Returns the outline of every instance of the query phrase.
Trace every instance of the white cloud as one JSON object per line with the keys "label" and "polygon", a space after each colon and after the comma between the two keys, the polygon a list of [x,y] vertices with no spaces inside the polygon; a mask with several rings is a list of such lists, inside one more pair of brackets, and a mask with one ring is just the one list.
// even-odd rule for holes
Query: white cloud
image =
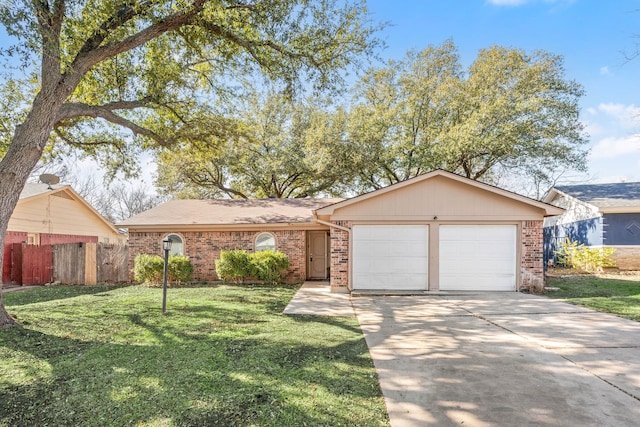
{"label": "white cloud", "polygon": [[608,67],[609,66],[604,66],[600,68],[600,74],[603,75],[610,75],[610,71]]}
{"label": "white cloud", "polygon": [[640,135],[626,136],[628,137],[617,138],[613,137],[605,138],[596,143],[592,149],[591,154],[591,159],[597,159],[612,158],[629,154],[640,152]]}
{"label": "white cloud", "polygon": [[640,107],[636,106],[633,104],[628,105],[612,103],[603,103],[598,105],[598,111],[612,118],[616,121],[617,125],[625,129],[632,129],[640,127]]}
{"label": "white cloud", "polygon": [[600,135],[604,135],[606,133],[606,129],[599,123],[595,121],[591,120],[581,120],[584,125],[585,132],[592,138]]}

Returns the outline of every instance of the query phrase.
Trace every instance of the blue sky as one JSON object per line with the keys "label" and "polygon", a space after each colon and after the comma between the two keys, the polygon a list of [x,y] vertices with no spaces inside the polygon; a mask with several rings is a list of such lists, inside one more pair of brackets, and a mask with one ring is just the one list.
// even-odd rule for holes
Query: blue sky
{"label": "blue sky", "polygon": [[621,0],[368,0],[368,6],[374,20],[390,22],[381,35],[387,46],[381,56],[385,59],[400,59],[408,49],[420,50],[431,44],[437,45],[450,38],[456,43],[464,65],[470,65],[480,49],[494,45],[518,48],[528,51],[542,49],[564,57],[566,77],[582,84],[587,92],[581,103],[581,119],[586,124],[591,146],[588,174],[579,176],[571,175],[569,179],[595,182],[640,181],[640,58],[629,62],[624,55],[632,53],[640,39],[640,1]]}

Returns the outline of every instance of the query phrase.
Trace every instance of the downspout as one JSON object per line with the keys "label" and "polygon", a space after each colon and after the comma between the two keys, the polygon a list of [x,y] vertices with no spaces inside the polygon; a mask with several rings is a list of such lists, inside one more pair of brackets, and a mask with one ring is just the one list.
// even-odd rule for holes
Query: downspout
{"label": "downspout", "polygon": [[[351,229],[343,226],[339,225],[326,221],[318,219],[317,215],[315,211],[313,211],[314,220],[319,224],[325,225],[331,228],[335,228],[347,232],[349,242],[351,242]],[[351,256],[349,256],[349,276],[348,274],[346,293],[349,293],[351,288]],[[336,289],[342,289],[341,287]]]}

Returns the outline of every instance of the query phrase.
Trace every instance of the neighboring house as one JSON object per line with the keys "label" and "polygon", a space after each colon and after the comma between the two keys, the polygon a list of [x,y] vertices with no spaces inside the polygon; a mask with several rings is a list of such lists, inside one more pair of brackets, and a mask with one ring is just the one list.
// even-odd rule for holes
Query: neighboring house
{"label": "neighboring house", "polygon": [[618,268],[625,270],[640,270],[640,182],[560,186],[552,188],[544,199],[544,201],[566,209],[564,214],[545,219],[544,229],[545,243],[545,260],[554,260],[559,244],[568,238],[586,246],[611,247],[617,249],[612,257]]}
{"label": "neighboring house", "polygon": [[26,184],[10,219],[5,237],[4,257],[2,278],[4,283],[10,283],[11,261],[11,245],[15,243],[25,243],[33,245],[49,245],[63,243],[92,242],[113,243],[122,245],[126,244],[126,236],[119,231],[103,217],[69,186],[56,186],[51,187],[46,184]]}
{"label": "neighboring house", "polygon": [[118,225],[129,229],[130,268],[137,253],[162,254],[162,240],[168,237],[175,242],[172,249],[190,257],[194,266],[194,280],[216,280],[215,262],[221,250],[238,248],[251,251],[274,248],[287,254],[292,262],[286,280],[330,279],[332,291],[345,292],[356,290],[420,291],[457,290],[518,290],[543,281],[543,217],[562,214],[563,209],[444,171],[437,170],[391,186],[346,200],[306,199],[214,200],[174,200],[131,218]]}

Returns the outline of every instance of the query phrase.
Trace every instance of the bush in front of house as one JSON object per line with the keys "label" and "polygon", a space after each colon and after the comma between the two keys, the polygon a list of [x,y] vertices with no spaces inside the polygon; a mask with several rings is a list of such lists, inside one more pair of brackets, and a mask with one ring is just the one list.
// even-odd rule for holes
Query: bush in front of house
{"label": "bush in front of house", "polygon": [[286,254],[279,251],[267,250],[251,254],[252,262],[254,270],[254,275],[257,279],[271,284],[280,282],[284,276],[289,266],[289,260]]}
{"label": "bush in front of house", "polygon": [[611,255],[615,252],[615,248],[592,247],[588,247],[566,238],[560,245],[560,249],[556,252],[560,264],[570,266],[576,270],[589,273],[602,271],[606,267],[616,267],[615,262],[611,259]]}
{"label": "bush in front of house", "polygon": [[168,276],[170,281],[179,283],[183,283],[190,282],[193,274],[193,266],[188,257],[180,255],[174,255],[169,257],[168,264]]}
{"label": "bush in front of house", "polygon": [[248,278],[252,278],[267,283],[276,283],[281,281],[289,266],[289,260],[286,254],[279,251],[261,251],[253,253],[238,249],[220,252],[220,259],[216,260],[216,272],[219,278],[226,282],[243,282]]}
{"label": "bush in front of house", "polygon": [[249,253],[243,250],[235,249],[237,250],[229,250],[221,251],[220,255],[220,259],[216,260],[215,263],[217,276],[224,282],[242,282],[253,273],[251,259]]}
{"label": "bush in front of house", "polygon": [[[138,282],[147,284],[152,286],[162,283],[164,271],[164,261],[162,257],[157,255],[142,254],[138,254],[134,261],[134,279]],[[168,261],[168,281],[179,284],[191,281],[193,266],[188,257],[176,255],[170,255]]]}
{"label": "bush in front of house", "polygon": [[134,279],[138,282],[143,283],[154,284],[159,283],[162,279],[164,263],[162,257],[155,255],[143,254],[139,254],[135,257],[134,264]]}

